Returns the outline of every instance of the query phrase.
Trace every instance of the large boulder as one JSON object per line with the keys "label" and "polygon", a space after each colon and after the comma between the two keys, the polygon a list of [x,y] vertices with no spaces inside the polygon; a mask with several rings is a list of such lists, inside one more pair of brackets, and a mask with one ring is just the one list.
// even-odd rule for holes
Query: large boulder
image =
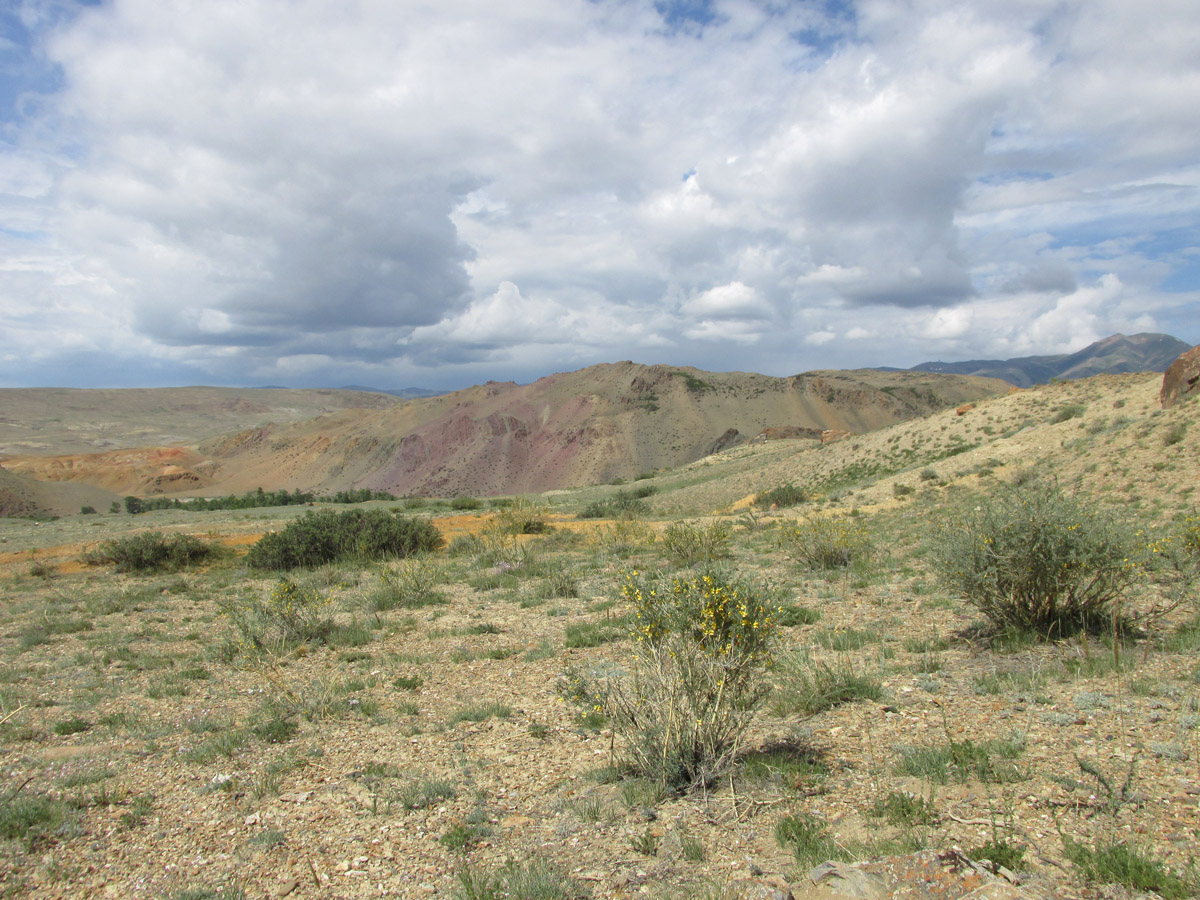
{"label": "large boulder", "polygon": [[1160,395],[1161,405],[1165,408],[1171,407],[1200,393],[1200,344],[1182,353],[1168,368],[1164,376]]}

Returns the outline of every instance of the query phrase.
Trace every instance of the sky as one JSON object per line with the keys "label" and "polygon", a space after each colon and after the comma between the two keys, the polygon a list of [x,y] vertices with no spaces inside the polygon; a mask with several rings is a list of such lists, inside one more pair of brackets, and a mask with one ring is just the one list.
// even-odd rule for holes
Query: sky
{"label": "sky", "polygon": [[1164,332],[1200,344],[1200,7],[1184,0],[505,0],[0,0],[0,386],[162,386],[183,384],[458,388],[492,379],[526,382],[547,374],[620,360],[788,375],[813,370],[1072,352],[1113,333]]}

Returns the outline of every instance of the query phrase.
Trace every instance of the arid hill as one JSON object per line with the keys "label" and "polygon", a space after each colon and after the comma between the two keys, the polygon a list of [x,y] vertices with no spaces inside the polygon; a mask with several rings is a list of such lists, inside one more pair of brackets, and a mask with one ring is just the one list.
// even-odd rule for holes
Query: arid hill
{"label": "arid hill", "polygon": [[106,512],[118,496],[102,488],[85,484],[63,484],[37,480],[19,475],[0,467],[0,518],[33,517],[76,514],[87,505],[100,512]]}
{"label": "arid hill", "polygon": [[818,371],[783,379],[744,373],[719,373],[622,362],[546,377],[528,385],[490,383],[441,397],[417,401],[372,414],[342,413],[314,420],[252,430],[207,442],[199,449],[216,463],[212,478],[223,490],[242,491],[256,487],[337,489],[359,487],[432,495],[516,493],[597,483],[691,462],[716,450],[751,440],[768,428],[797,427],[816,435],[829,428],[859,434],[970,400],[1004,393],[1009,386],[991,379],[868,371]]}

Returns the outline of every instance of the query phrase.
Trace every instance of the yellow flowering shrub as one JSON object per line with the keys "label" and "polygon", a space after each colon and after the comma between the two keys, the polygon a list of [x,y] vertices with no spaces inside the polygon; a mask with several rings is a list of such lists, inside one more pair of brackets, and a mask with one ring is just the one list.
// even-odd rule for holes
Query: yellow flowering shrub
{"label": "yellow flowering shrub", "polygon": [[618,590],[633,609],[634,649],[629,677],[612,682],[606,698],[606,710],[616,732],[622,737],[621,761],[629,771],[655,779],[666,788],[683,789],[710,784],[732,765],[754,713],[766,696],[765,672],[771,661],[774,633],[773,612],[762,590],[735,579],[718,569],[651,579],[634,570],[625,574]]}

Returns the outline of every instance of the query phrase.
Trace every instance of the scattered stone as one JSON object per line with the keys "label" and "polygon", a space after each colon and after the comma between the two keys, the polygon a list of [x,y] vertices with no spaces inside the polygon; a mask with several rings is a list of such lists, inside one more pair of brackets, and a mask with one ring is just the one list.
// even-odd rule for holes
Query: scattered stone
{"label": "scattered stone", "polygon": [[276,893],[276,897],[283,897],[287,896],[296,890],[299,885],[299,880],[295,878],[291,878],[282,883]]}
{"label": "scattered stone", "polygon": [[976,408],[976,404],[972,403],[967,403],[956,408],[956,414],[959,416],[964,416],[968,412]]}

